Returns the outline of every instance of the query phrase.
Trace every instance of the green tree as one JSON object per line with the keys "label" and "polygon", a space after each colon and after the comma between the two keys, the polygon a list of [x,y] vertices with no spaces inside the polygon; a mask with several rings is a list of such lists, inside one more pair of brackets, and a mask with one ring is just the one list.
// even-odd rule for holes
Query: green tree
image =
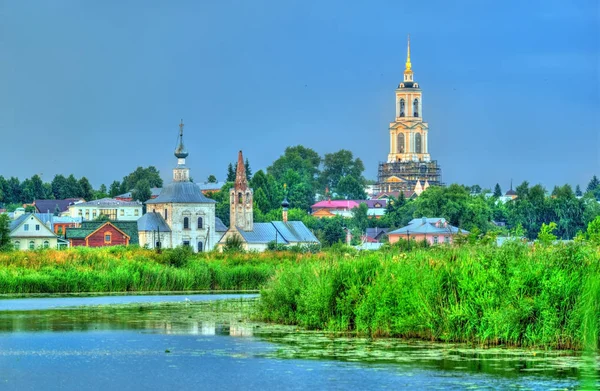
{"label": "green tree", "polygon": [[248,158],[246,158],[245,161],[245,165],[246,177],[248,181],[250,181],[252,177],[252,170],[250,166],[250,164]]}
{"label": "green tree", "polygon": [[94,199],[100,199],[108,197],[108,194],[106,185],[102,184],[101,185],[98,190],[94,192]]}
{"label": "green tree", "polygon": [[10,221],[8,215],[3,213],[4,214],[0,214],[0,251],[8,251],[12,249],[12,246],[10,238],[10,231],[9,227]]}
{"label": "green tree", "polygon": [[13,203],[11,204],[17,203],[21,204],[25,201],[23,199],[22,188],[21,183],[18,178],[12,177],[8,179],[6,184],[7,188],[7,194],[8,194],[5,198],[7,203]]}
{"label": "green tree", "polygon": [[152,194],[149,181],[144,178],[136,183],[136,185],[132,192],[132,198],[143,203],[150,199]]}
{"label": "green tree", "polygon": [[360,203],[358,207],[353,208],[351,212],[352,216],[350,223],[351,227],[362,234],[364,234],[369,225],[368,208],[367,203]]}
{"label": "green tree", "polygon": [[147,168],[137,167],[135,171],[131,173],[124,177],[121,186],[122,193],[130,191],[136,187],[137,183],[143,180],[146,180],[151,188],[159,188],[163,186],[163,182],[161,178],[158,170],[153,166],[148,166]]}
{"label": "green tree", "polygon": [[26,179],[23,183],[23,201],[28,203],[32,202],[37,199],[46,199],[45,187],[41,178],[39,175],[35,174],[30,179]]}
{"label": "green tree", "polygon": [[482,190],[481,186],[476,184],[476,185],[471,186],[470,189],[471,194],[473,194],[477,195],[482,193]]}
{"label": "green tree", "polygon": [[494,188],[493,196],[496,198],[498,198],[502,196],[502,191],[500,186],[497,182]]}
{"label": "green tree", "polygon": [[81,194],[79,195],[87,201],[93,200],[94,198],[94,192],[92,187],[89,181],[86,177],[82,177],[78,182],[81,189]]}
{"label": "green tree", "polygon": [[364,179],[362,176],[364,169],[364,164],[360,158],[355,159],[351,151],[342,149],[334,153],[325,154],[323,161],[323,169],[319,176],[319,180],[321,189],[325,189],[327,187],[339,193],[338,186],[339,182],[344,178],[351,177],[358,182],[364,187]]}
{"label": "green tree", "polygon": [[65,191],[65,197],[63,198],[77,198],[82,197],[83,191],[78,180],[75,178],[73,174],[66,178]]}
{"label": "green tree", "polygon": [[543,222],[537,237],[537,238],[540,243],[544,245],[549,245],[553,243],[558,238],[552,233],[557,227],[556,223],[550,222],[548,225]]}
{"label": "green tree", "polygon": [[57,174],[53,179],[51,183],[52,193],[55,199],[60,200],[64,199],[69,198],[67,183],[67,179],[63,175]]}
{"label": "green tree", "polygon": [[322,219],[324,225],[322,230],[320,239],[323,245],[330,246],[336,243],[344,242],[346,234],[344,230],[344,223],[342,218],[329,218],[327,219]]}
{"label": "green tree", "polygon": [[238,234],[234,234],[229,236],[225,239],[225,242],[223,247],[223,251],[228,253],[235,252],[243,252],[243,239]]}
{"label": "green tree", "polygon": [[600,246],[600,215],[599,215],[592,221],[588,223],[586,233],[588,241],[589,240],[595,244]]}
{"label": "green tree", "polygon": [[120,182],[115,180],[115,181],[112,182],[109,188],[109,192],[108,193],[109,197],[113,198],[121,194],[121,184]]}
{"label": "green tree", "polygon": [[273,162],[272,165],[267,168],[267,173],[272,174],[279,183],[284,183],[284,177],[290,169],[291,170],[297,172],[303,180],[312,187],[315,185],[315,181],[319,172],[319,167],[321,163],[321,157],[313,150],[300,145],[292,147],[287,147],[283,155]]}
{"label": "green tree", "polygon": [[587,192],[592,192],[596,190],[600,185],[600,180],[596,177],[598,176],[594,175],[588,184],[586,191]]}
{"label": "green tree", "polygon": [[233,163],[229,163],[227,170],[226,181],[229,182],[235,182],[236,177],[236,173],[233,167]]}
{"label": "green tree", "polygon": [[575,193],[577,197],[579,197],[583,196],[583,194],[579,185],[580,184],[576,185]]}
{"label": "green tree", "polygon": [[212,174],[208,176],[207,181],[209,183],[218,183],[217,178],[213,175]]}
{"label": "green tree", "polygon": [[337,196],[345,199],[360,200],[364,200],[366,197],[366,195],[363,184],[353,176],[344,176],[338,183],[336,189]]}

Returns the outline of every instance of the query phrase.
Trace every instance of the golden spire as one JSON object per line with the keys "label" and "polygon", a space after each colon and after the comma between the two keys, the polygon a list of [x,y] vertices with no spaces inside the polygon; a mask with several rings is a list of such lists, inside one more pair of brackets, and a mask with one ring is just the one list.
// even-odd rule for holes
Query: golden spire
{"label": "golden spire", "polygon": [[410,51],[410,33],[408,36],[407,59],[405,65],[405,73],[407,73],[412,72],[411,68]]}

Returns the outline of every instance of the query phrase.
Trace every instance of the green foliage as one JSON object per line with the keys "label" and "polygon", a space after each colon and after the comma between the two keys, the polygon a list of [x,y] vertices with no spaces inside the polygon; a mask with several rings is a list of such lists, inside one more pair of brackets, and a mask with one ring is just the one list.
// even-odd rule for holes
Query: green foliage
{"label": "green foliage", "polygon": [[227,253],[238,252],[243,252],[243,240],[240,235],[236,234],[231,234],[233,235],[228,236],[225,240],[223,248],[223,251]]}
{"label": "green foliage", "polygon": [[115,180],[115,181],[112,182],[109,188],[109,196],[112,198],[116,197],[116,196],[121,194],[121,184],[120,182]]}
{"label": "green foliage", "polygon": [[2,213],[0,216],[0,251],[9,251],[12,247],[10,236],[10,230],[9,228],[10,220],[7,214]]}
{"label": "green foliage", "polygon": [[186,265],[188,261],[193,255],[193,251],[191,246],[186,246],[182,245],[172,249],[164,249],[161,254],[162,259],[165,264],[176,267],[182,267]]}
{"label": "green foliage", "polygon": [[150,199],[152,194],[150,184],[147,179],[143,179],[138,181],[135,186],[132,192],[132,198],[143,203]]}
{"label": "green foliage", "polygon": [[227,170],[226,181],[229,182],[235,182],[236,177],[236,173],[235,171],[232,163],[229,163]]}
{"label": "green foliage", "polygon": [[502,196],[502,191],[500,186],[497,182],[494,188],[493,196],[496,198],[498,198]]}
{"label": "green foliage", "polygon": [[551,222],[547,225],[543,223],[538,234],[537,238],[540,243],[544,245],[549,245],[556,241],[557,237],[553,233],[557,227],[557,223]]}
{"label": "green foliage", "polygon": [[600,185],[600,180],[596,177],[598,176],[594,175],[588,184],[586,190],[586,192],[595,192],[596,190]]}
{"label": "green foliage", "polygon": [[121,193],[125,193],[131,191],[136,188],[139,182],[145,180],[150,188],[163,186],[163,182],[159,172],[154,166],[148,166],[147,168],[137,167],[135,171],[131,173],[124,177],[121,183],[120,189]]}
{"label": "green foliage", "polygon": [[245,169],[246,175],[247,180],[250,181],[252,178],[252,170],[250,166],[250,164],[248,158],[246,158],[245,161],[244,165]]}
{"label": "green foliage", "polygon": [[588,299],[590,291],[598,297],[597,285],[589,287],[581,281],[600,281],[600,269],[595,258],[596,249],[585,245],[570,244],[531,249],[526,245],[516,242],[501,246],[467,246],[460,249],[441,246],[399,253],[394,245],[382,252],[355,254],[351,252],[336,254],[331,252],[323,261],[307,261],[290,265],[280,270],[261,292],[259,311],[264,320],[335,331],[355,331],[362,335],[419,338],[431,340],[475,343],[485,345],[501,345],[580,349],[591,340],[597,347],[600,319],[597,315],[597,300]]}
{"label": "green foliage", "polygon": [[209,183],[218,183],[217,178],[213,175],[212,174],[208,176],[207,181]]}
{"label": "green foliage", "polygon": [[345,176],[340,179],[335,189],[337,196],[343,199],[358,200],[362,200],[366,199],[366,194],[364,190],[364,183],[359,179],[357,179],[353,176]]}
{"label": "green foliage", "polygon": [[588,224],[586,234],[588,240],[596,245],[600,246],[600,215]]}
{"label": "green foliage", "polygon": [[[325,154],[323,160],[323,168],[319,175],[318,181],[321,189],[329,188],[343,198],[352,199],[364,199],[364,179],[362,176],[364,169],[364,164],[360,158],[355,159],[352,152],[347,150],[342,149],[334,153]],[[356,190],[357,186],[360,190]]]}

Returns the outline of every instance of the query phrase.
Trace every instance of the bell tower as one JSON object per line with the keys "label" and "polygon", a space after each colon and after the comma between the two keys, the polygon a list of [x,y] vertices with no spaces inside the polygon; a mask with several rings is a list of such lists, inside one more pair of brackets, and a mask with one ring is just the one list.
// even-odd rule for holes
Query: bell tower
{"label": "bell tower", "polygon": [[422,97],[422,92],[418,83],[414,81],[414,74],[412,68],[410,46],[410,36],[408,37],[407,56],[405,67],[403,81],[399,84],[395,94],[396,106],[396,112],[395,121],[390,124],[390,150],[388,156],[388,162],[422,161],[426,162],[430,161],[430,157],[428,149],[428,124],[421,119],[423,114]]}
{"label": "bell tower", "polygon": [[253,231],[253,190],[249,187],[246,173],[242,151],[239,150],[236,174],[235,187],[230,190],[230,229],[238,228],[244,231]]}

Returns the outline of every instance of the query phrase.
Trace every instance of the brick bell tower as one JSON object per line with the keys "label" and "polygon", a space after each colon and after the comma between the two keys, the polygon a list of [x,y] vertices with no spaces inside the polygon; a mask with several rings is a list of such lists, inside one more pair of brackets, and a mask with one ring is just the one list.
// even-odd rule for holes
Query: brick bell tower
{"label": "brick bell tower", "polygon": [[253,231],[253,190],[249,187],[246,173],[242,151],[239,151],[238,158],[235,184],[234,188],[230,189],[230,229],[238,228],[244,231]]}

